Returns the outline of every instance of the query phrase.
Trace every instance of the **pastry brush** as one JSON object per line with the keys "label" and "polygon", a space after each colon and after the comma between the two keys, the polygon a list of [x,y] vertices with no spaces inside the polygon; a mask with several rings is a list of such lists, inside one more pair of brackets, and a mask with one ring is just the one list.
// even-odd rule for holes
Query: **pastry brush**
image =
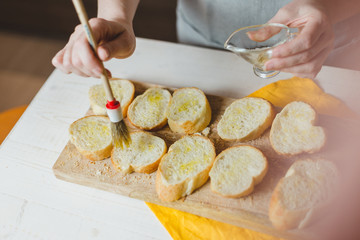
{"label": "pastry brush", "polygon": [[72,0],[78,16],[82,25],[83,25],[86,35],[90,45],[91,46],[96,57],[99,61],[102,68],[102,72],[101,77],[104,87],[107,100],[106,109],[107,109],[107,113],[111,122],[111,131],[113,142],[115,147],[119,147],[123,148],[123,145],[129,146],[131,142],[130,134],[126,125],[124,121],[120,104],[115,98],[111,89],[109,81],[108,76],[103,63],[100,59],[97,53],[97,44],[93,36],[91,27],[88,22],[88,17],[84,6],[82,0]]}

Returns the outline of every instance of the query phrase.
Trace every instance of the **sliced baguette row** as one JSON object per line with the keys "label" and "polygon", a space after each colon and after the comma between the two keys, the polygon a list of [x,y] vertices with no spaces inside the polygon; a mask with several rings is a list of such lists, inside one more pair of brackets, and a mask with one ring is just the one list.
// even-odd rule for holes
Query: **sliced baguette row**
{"label": "sliced baguette row", "polygon": [[270,135],[270,142],[272,147],[278,154],[285,155],[296,155],[304,152],[309,153],[313,153],[319,151],[325,145],[326,139],[325,131],[322,127],[314,125],[317,118],[316,111],[307,103],[299,101],[295,101],[288,104],[282,109],[280,113],[276,114],[271,103],[264,99],[251,97],[246,97],[235,101],[227,107],[217,126],[218,135],[225,140],[235,140],[244,142],[258,138],[265,130],[271,126]]}
{"label": "sliced baguette row", "polygon": [[[200,132],[207,127],[211,120],[211,109],[208,101],[205,95],[200,89],[194,88],[181,88],[174,91],[173,98],[168,90],[156,87],[147,89],[144,93],[136,97],[133,102],[135,90],[134,86],[129,80],[117,79],[110,82],[115,98],[121,103],[122,111],[124,117],[128,116],[129,121],[135,126],[144,130],[156,130],[160,129],[168,123],[171,130],[178,133],[189,134]],[[106,102],[105,92],[102,85],[101,84],[90,87],[89,93],[90,105],[95,115],[106,115]]]}
{"label": "sliced baguette row", "polygon": [[[160,161],[161,161],[157,175],[156,184],[156,189],[160,199],[167,201],[173,201],[190,194],[205,183],[209,177],[209,172],[212,167],[216,156],[214,144],[208,138],[197,135],[187,135],[182,138],[171,145],[167,153],[167,147],[164,140],[149,133],[141,131],[131,133],[132,142],[130,146],[123,149],[117,148],[113,148],[110,131],[110,122],[108,118],[104,116],[89,116],[80,119],[71,124],[70,129],[71,141],[83,156],[93,161],[100,160],[111,157],[111,161],[115,169],[123,173],[130,173],[134,171],[141,173],[151,173],[157,170]],[[217,158],[218,163],[212,172],[212,181],[218,185],[212,184],[213,190],[222,195],[230,197],[239,197],[250,193],[255,184],[259,183],[265,174],[267,169],[267,164],[266,159],[259,150],[249,146],[241,146],[228,149],[221,153]],[[226,172],[225,173],[228,177],[227,183],[230,182],[228,189],[224,192],[217,187],[213,187],[219,185],[217,179],[225,174],[219,173],[222,162],[230,160],[227,164],[232,164],[236,172],[236,176]],[[242,186],[236,188],[230,184],[238,184],[241,178]]]}

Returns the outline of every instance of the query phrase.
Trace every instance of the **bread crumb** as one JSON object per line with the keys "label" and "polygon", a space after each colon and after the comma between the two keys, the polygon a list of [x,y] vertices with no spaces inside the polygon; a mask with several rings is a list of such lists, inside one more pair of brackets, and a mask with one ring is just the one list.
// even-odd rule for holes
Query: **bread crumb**
{"label": "bread crumb", "polygon": [[203,136],[207,137],[209,135],[210,131],[210,127],[207,127],[200,132],[197,132],[193,134],[195,135]]}
{"label": "bread crumb", "polygon": [[102,171],[98,170],[96,172],[97,177],[98,176],[102,175]]}
{"label": "bread crumb", "polygon": [[209,135],[210,131],[210,127],[206,127],[201,133],[203,136],[207,137]]}

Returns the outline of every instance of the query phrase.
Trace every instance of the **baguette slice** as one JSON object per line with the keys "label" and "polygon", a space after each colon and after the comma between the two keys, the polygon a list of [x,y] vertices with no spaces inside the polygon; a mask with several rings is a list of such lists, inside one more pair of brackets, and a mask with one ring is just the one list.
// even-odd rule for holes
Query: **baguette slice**
{"label": "baguette slice", "polygon": [[238,198],[250,194],[253,190],[255,185],[259,184],[267,173],[268,167],[267,159],[266,158],[261,151],[256,148],[251,146],[242,145],[228,148],[221,152],[216,158],[213,166],[210,172],[211,186],[212,191],[225,197]]}
{"label": "baguette slice", "polygon": [[296,161],[288,170],[285,176],[279,181],[272,194],[269,209],[269,217],[274,227],[280,230],[286,230],[296,228],[304,228],[316,218],[316,212],[319,213],[323,210],[325,206],[329,204],[334,194],[338,178],[338,171],[335,165],[331,162],[326,160],[320,159],[313,160],[309,159]]}
{"label": "baguette slice", "polygon": [[164,155],[160,163],[156,178],[156,190],[160,199],[164,201],[173,201],[190,194],[196,189],[202,186],[207,180],[209,176],[209,172],[213,164],[216,155],[214,145],[208,138],[197,135],[190,136],[185,136],[170,146],[168,153]]}
{"label": "baguette slice", "polygon": [[[127,113],[127,109],[134,97],[135,89],[133,83],[128,80],[122,79],[111,79],[110,83],[115,99],[120,102],[122,110],[123,117],[125,118]],[[90,105],[95,115],[107,115],[106,108],[107,101],[104,88],[102,84],[92,86],[89,90],[89,95]]]}
{"label": "baguette slice", "polygon": [[129,147],[123,149],[119,148],[114,148],[111,155],[111,159],[112,163],[116,170],[125,173],[130,173],[134,171],[140,173],[151,173],[157,170],[160,161],[162,156],[166,153],[167,147],[165,141],[159,137],[158,137],[146,132],[139,131],[131,133],[131,137],[132,141]]}
{"label": "baguette slice", "polygon": [[247,141],[255,139],[259,137],[271,124],[275,116],[275,112],[273,107],[271,103],[264,99],[260,98],[248,97],[237,100],[227,107],[222,117],[217,126],[218,135],[225,140],[232,140]]}
{"label": "baguette slice", "polygon": [[182,88],[178,89],[173,93],[173,97],[171,101],[168,113],[168,123],[171,130],[178,133],[189,134],[195,133],[201,131],[207,127],[211,120],[211,109],[208,101],[205,95],[202,91],[197,88],[191,87],[193,88]]}
{"label": "baguette slice", "polygon": [[157,130],[161,128],[166,125],[167,121],[167,110],[169,106],[171,99],[171,95],[169,91],[165,89],[159,88],[149,88],[141,95],[137,96],[133,102],[130,105],[128,109],[128,118],[131,123],[135,126],[141,129],[148,130]]}
{"label": "baguette slice", "polygon": [[106,158],[110,157],[113,146],[112,141],[110,126],[110,121],[108,117],[102,116],[88,116],[79,119],[71,124],[69,128],[70,140],[75,146],[82,155],[87,158],[93,161],[102,160]]}
{"label": "baguette slice", "polygon": [[273,148],[277,153],[285,155],[295,155],[304,152],[312,153],[320,150],[325,144],[326,138],[325,133],[323,128],[318,126],[314,126],[316,118],[316,112],[309,104],[298,101],[287,104],[275,118],[270,133],[270,141]]}

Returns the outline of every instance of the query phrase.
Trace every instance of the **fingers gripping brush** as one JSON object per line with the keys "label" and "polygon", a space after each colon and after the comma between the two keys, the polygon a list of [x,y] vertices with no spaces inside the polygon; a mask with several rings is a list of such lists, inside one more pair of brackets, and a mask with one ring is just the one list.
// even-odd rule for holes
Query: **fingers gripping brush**
{"label": "fingers gripping brush", "polygon": [[115,147],[119,147],[123,148],[124,143],[127,147],[131,143],[131,139],[126,125],[124,121],[120,104],[114,97],[111,88],[107,74],[102,61],[100,59],[97,54],[97,45],[94,39],[91,28],[88,22],[88,17],[85,10],[82,0],[73,0],[73,3],[80,21],[83,26],[88,40],[93,50],[96,57],[101,64],[102,68],[101,80],[102,79],[107,99],[106,110],[107,108],[107,113],[111,122],[111,131],[113,142]]}

